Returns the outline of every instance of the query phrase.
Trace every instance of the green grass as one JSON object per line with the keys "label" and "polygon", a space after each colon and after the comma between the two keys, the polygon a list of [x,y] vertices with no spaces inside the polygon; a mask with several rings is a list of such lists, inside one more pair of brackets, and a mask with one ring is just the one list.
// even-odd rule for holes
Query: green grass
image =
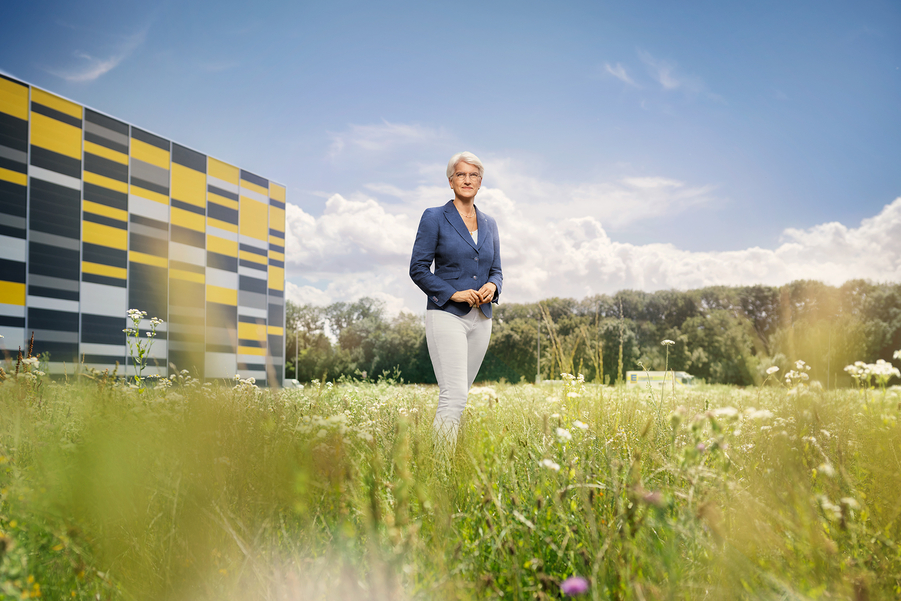
{"label": "green grass", "polygon": [[660,391],[566,384],[493,386],[498,396],[472,395],[454,457],[444,460],[434,451],[431,432],[437,389],[384,382],[328,384],[277,393],[242,387],[184,385],[140,393],[105,380],[58,384],[5,380],[0,392],[0,600],[39,595],[48,599],[560,599],[560,581],[575,574],[590,580],[589,599],[895,599],[901,592],[901,437],[898,392],[809,391],[794,395],[779,387],[748,389],[712,386]]}

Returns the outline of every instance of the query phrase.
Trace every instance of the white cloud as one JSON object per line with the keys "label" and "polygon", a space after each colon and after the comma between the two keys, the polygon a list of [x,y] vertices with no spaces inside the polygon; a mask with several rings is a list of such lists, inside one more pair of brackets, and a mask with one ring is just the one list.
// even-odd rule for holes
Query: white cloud
{"label": "white cloud", "polygon": [[126,59],[139,47],[143,44],[146,38],[147,29],[123,38],[113,44],[114,48],[105,52],[101,55],[96,55],[80,50],[73,53],[78,63],[68,68],[58,69],[47,69],[48,72],[72,83],[82,83],[94,81],[114,69]]}
{"label": "white cloud", "polygon": [[605,70],[610,74],[627,84],[637,87],[639,87],[629,76],[624,67],[618,62],[615,67],[611,66],[609,63],[605,63]]}
{"label": "white cloud", "polygon": [[698,76],[686,73],[680,70],[677,75],[677,67],[675,63],[666,60],[658,59],[646,51],[640,50],[638,54],[641,61],[647,66],[649,73],[660,85],[664,91],[674,91],[678,90],[690,97],[695,97],[699,96],[718,103],[726,103],[725,99],[718,94],[711,92],[703,80]]}
{"label": "white cloud", "polygon": [[443,131],[414,124],[393,123],[383,120],[381,124],[367,125],[350,124],[344,132],[331,134],[332,141],[329,151],[329,156],[333,158],[350,149],[372,153],[392,150],[401,146],[427,144],[446,137]]}

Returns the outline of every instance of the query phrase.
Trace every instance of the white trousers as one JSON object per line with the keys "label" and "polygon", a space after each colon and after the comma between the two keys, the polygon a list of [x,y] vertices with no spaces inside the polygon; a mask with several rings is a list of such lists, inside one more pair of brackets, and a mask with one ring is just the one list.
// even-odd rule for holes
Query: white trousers
{"label": "white trousers", "polygon": [[440,310],[427,310],[425,320],[427,345],[439,388],[438,405],[433,425],[436,432],[451,448],[455,445],[457,433],[470,389],[476,377],[488,347],[492,328],[492,320],[486,317],[479,308],[475,307],[466,315],[461,317]]}

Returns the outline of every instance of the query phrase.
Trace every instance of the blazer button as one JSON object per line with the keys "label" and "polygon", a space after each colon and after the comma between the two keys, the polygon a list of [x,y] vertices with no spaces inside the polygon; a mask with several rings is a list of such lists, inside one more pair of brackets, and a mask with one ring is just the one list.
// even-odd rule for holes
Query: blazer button
{"label": "blazer button", "polygon": [[474,260],[477,261],[479,260],[478,257],[474,257]]}
{"label": "blazer button", "polygon": [[477,279],[477,276],[475,275],[471,276],[474,278],[472,279]]}

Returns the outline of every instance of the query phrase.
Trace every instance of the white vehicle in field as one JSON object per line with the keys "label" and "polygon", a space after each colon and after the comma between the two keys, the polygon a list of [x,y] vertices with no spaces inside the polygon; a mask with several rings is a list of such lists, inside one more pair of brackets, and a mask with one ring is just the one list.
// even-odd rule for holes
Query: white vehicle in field
{"label": "white vehicle in field", "polygon": [[675,380],[675,386],[690,386],[695,377],[683,371],[626,371],[626,381],[627,385],[635,385],[646,386],[650,385],[655,387],[672,386]]}

